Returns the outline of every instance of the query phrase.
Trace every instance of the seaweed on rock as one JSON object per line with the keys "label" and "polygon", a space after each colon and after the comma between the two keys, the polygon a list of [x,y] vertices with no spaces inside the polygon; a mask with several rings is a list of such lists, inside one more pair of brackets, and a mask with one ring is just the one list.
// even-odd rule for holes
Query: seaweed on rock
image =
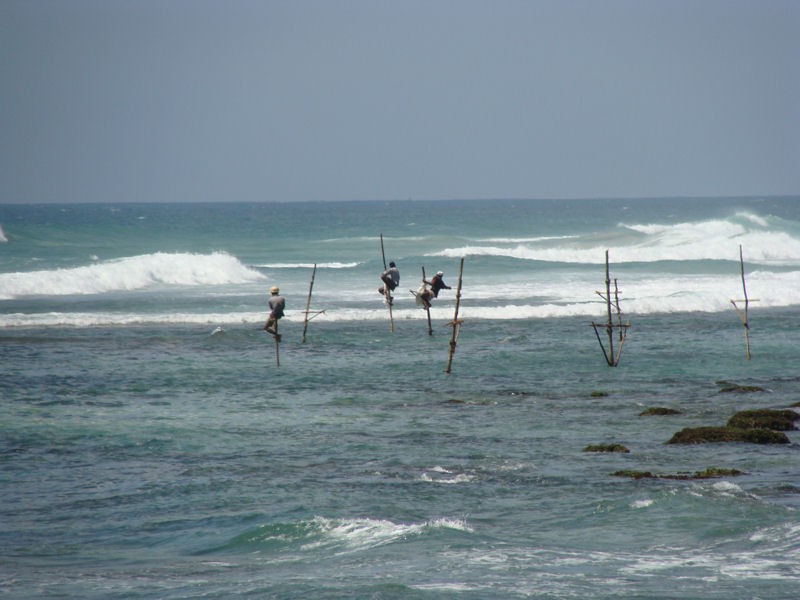
{"label": "seaweed on rock", "polygon": [[655,416],[674,415],[681,414],[680,410],[664,407],[651,407],[641,412],[639,416]]}
{"label": "seaweed on rock", "polygon": [[583,452],[608,452],[629,453],[630,451],[628,448],[621,444],[606,444],[604,445],[589,445],[584,448]]}
{"label": "seaweed on rock", "polygon": [[765,388],[754,385],[743,385],[732,383],[725,381],[717,381],[716,383],[721,386],[719,392],[720,393],[749,393],[766,391]]}
{"label": "seaweed on rock", "polygon": [[790,409],[779,410],[773,409],[756,409],[752,410],[746,410],[738,412],[731,417],[726,425],[729,427],[747,429],[757,429],[762,428],[780,431],[787,431],[796,429],[794,423],[800,419],[800,414]]}
{"label": "seaweed on rock", "polygon": [[623,470],[613,473],[614,476],[627,477],[635,479],[651,478],[656,479],[689,480],[707,479],[741,475],[744,472],[734,469],[726,469],[714,467],[710,467],[702,471],[697,471],[692,474],[681,473],[660,475],[647,471]]}
{"label": "seaweed on rock", "polygon": [[789,444],[789,439],[784,433],[763,428],[749,429],[721,426],[705,426],[707,427],[686,428],[674,434],[667,444],[690,444],[724,442],[743,442],[761,444]]}

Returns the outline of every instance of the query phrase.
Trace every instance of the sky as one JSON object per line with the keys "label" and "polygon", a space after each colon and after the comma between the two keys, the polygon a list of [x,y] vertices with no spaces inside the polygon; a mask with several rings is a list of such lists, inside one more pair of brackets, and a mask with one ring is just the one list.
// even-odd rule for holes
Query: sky
{"label": "sky", "polygon": [[797,195],[800,185],[800,0],[0,0],[0,203],[221,201],[274,202],[327,200],[609,198]]}

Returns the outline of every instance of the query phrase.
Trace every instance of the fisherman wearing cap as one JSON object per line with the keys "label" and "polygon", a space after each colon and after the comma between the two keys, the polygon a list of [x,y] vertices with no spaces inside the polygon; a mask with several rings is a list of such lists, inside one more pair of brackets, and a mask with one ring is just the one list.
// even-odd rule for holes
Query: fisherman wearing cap
{"label": "fisherman wearing cap", "polygon": [[[418,305],[422,305],[424,309],[429,309],[433,299],[438,297],[438,294],[441,289],[452,289],[443,282],[443,272],[439,271],[430,281],[424,280],[418,292],[414,293]],[[427,285],[431,285],[431,289],[427,289]]]}
{"label": "fisherman wearing cap", "polygon": [[434,277],[429,281],[425,281],[425,283],[429,284],[433,293],[433,298],[438,298],[438,294],[441,289],[451,289],[451,287],[446,285],[443,280],[443,271],[438,271]]}
{"label": "fisherman wearing cap", "polygon": [[265,331],[275,336],[278,341],[280,341],[280,336],[277,332],[277,323],[280,318],[284,316],[285,300],[282,296],[279,295],[279,288],[273,285],[270,289],[270,297],[268,301],[270,312],[264,328]]}

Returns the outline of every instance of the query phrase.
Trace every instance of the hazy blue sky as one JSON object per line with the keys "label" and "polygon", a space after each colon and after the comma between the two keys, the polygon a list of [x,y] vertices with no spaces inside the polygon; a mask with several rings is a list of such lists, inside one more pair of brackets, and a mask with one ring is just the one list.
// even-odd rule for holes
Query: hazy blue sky
{"label": "hazy blue sky", "polygon": [[796,0],[285,0],[0,0],[0,202],[109,201],[264,201],[382,199],[614,197],[800,194],[800,1]]}

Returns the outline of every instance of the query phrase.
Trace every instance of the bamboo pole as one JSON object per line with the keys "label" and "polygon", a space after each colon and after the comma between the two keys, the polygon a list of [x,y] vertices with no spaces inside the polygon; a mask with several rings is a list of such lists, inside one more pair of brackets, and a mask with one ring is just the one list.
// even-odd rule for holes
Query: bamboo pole
{"label": "bamboo pole", "polygon": [[607,322],[606,329],[609,347],[608,355],[612,360],[609,364],[613,366],[613,360],[614,355],[613,344],[613,328],[612,313],[611,292],[610,285],[611,283],[609,271],[609,252],[607,249],[605,253],[606,291],[607,315]]}
{"label": "bamboo pole", "polygon": [[628,325],[622,323],[621,314],[621,310],[619,300],[619,291],[616,277],[614,280],[614,286],[615,290],[614,292],[615,304],[617,319],[617,326],[619,330],[619,344],[616,356],[614,360],[616,366],[618,366],[620,359],[623,346],[626,338]]}
{"label": "bamboo pole", "polygon": [[749,319],[748,310],[750,301],[748,297],[745,277],[742,246],[739,244],[740,266],[741,277],[744,297],[744,308],[743,312],[739,310],[739,308],[734,300],[730,300],[744,327],[745,347],[747,360],[751,360],[750,344],[749,339]]}
{"label": "bamboo pole", "polygon": [[[427,314],[428,330],[429,336],[431,336],[433,332],[432,328],[430,310],[430,303],[425,301],[425,309]],[[424,289],[426,279],[426,275],[424,266],[422,266],[422,286]]]}
{"label": "bamboo pole", "polygon": [[309,319],[309,314],[313,287],[314,283],[315,275],[317,264],[315,263],[313,267],[308,293],[307,300],[306,309],[305,307],[304,324],[301,342],[304,343],[306,342],[306,335]]}
{"label": "bamboo pole", "polygon": [[[384,281],[384,298],[388,308],[390,323],[390,332],[394,334],[394,326],[392,308],[393,299],[392,298],[391,291],[386,283]],[[381,232],[380,236],[382,259],[384,268],[384,272],[387,268],[385,254],[383,236]]]}
{"label": "bamboo pole", "polygon": [[463,321],[458,319],[458,315],[460,304],[462,284],[462,275],[463,271],[464,257],[461,257],[460,262],[458,281],[453,321],[450,324],[452,328],[447,365],[445,369],[445,373],[450,373],[453,357],[460,331],[460,326]]}
{"label": "bamboo pole", "polygon": [[279,347],[280,345],[280,336],[278,332],[278,325],[279,321],[276,319],[274,327],[275,331],[274,336],[275,342],[276,364],[277,367],[280,367]]}
{"label": "bamboo pole", "polygon": [[[606,302],[607,322],[603,325],[592,321],[591,324],[594,330],[605,359],[608,365],[614,367],[618,366],[629,323],[622,323],[618,283],[614,278],[614,295],[612,301],[611,290],[611,280],[609,272],[609,253],[606,249],[605,261],[606,271],[606,293],[596,292]],[[614,350],[614,337],[613,332],[615,327],[618,328],[619,344],[615,354]],[[605,328],[608,342],[608,349],[604,344],[599,332],[600,328]],[[612,319],[616,311],[616,323]]]}

